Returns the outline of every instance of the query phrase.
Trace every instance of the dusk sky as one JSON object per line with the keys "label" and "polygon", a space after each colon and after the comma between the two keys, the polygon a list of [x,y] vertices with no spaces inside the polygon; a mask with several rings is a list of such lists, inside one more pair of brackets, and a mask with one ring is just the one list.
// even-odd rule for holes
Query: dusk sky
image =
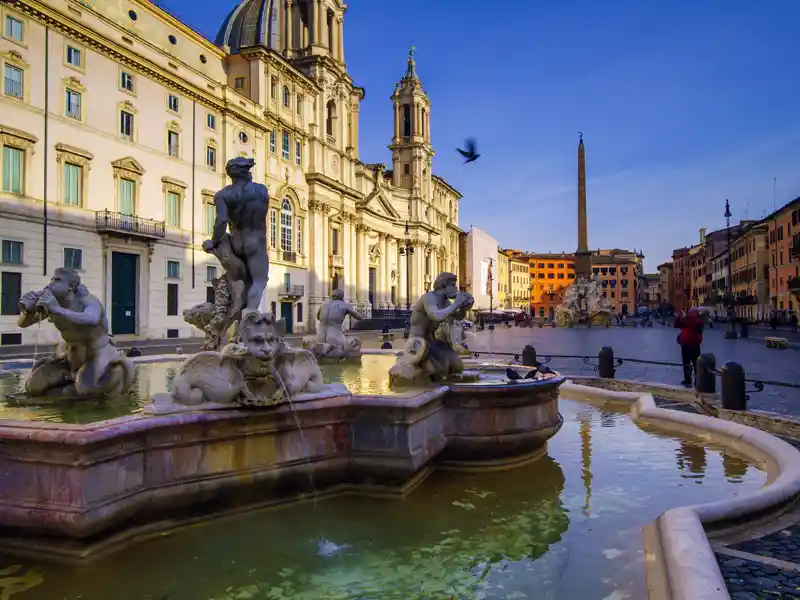
{"label": "dusk sky", "polygon": [[[392,162],[387,148],[392,130],[390,94],[404,71],[409,45],[415,45],[419,76],[432,102],[431,131],[435,150],[434,171],[462,193],[460,226],[467,231],[472,224],[490,232],[502,246],[535,251],[574,251],[576,244],[576,151],[579,130],[586,143],[590,247],[643,248],[648,272],[670,257],[672,249],[697,242],[699,227],[723,228],[724,200],[729,197],[734,218],[759,218],[773,209],[773,177],[778,206],[800,195],[800,66],[797,36],[800,8],[798,0],[674,0],[667,2],[572,0],[510,0],[500,3],[471,0],[350,0],[345,19],[345,57],[349,73],[367,92],[361,108],[360,157],[364,162]],[[160,4],[212,39],[235,0],[168,0]],[[468,137],[476,137],[482,157],[466,166],[454,150]]]}

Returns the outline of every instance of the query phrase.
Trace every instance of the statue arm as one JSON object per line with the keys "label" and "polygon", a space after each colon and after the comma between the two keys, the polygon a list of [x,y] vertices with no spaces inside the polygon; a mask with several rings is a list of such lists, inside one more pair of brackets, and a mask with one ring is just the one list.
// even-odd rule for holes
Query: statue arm
{"label": "statue arm", "polygon": [[220,242],[222,238],[227,231],[229,218],[227,204],[225,199],[222,194],[218,192],[215,198],[216,215],[211,240],[215,248]]}
{"label": "statue arm", "polygon": [[98,299],[92,297],[85,300],[85,305],[82,311],[79,312],[64,308],[59,305],[55,305],[51,310],[52,313],[61,317],[73,324],[79,326],[85,325],[92,326],[98,325],[101,321],[103,313],[103,308]]}
{"label": "statue arm", "polygon": [[437,323],[441,323],[451,316],[463,308],[459,303],[455,302],[446,307],[441,309],[437,308],[433,299],[425,298],[424,305],[425,311],[428,317]]}
{"label": "statue arm", "polygon": [[348,314],[353,318],[357,320],[361,320],[362,318],[353,308],[349,307],[348,306],[346,314]]}

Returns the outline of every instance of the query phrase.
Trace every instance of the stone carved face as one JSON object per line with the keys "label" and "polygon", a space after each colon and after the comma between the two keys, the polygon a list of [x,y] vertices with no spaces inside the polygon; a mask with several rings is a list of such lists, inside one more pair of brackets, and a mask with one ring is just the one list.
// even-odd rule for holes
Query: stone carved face
{"label": "stone carved face", "polygon": [[274,322],[270,316],[257,313],[251,313],[244,318],[241,325],[241,331],[238,342],[247,348],[250,356],[262,361],[274,361],[277,356],[283,349],[283,341]]}

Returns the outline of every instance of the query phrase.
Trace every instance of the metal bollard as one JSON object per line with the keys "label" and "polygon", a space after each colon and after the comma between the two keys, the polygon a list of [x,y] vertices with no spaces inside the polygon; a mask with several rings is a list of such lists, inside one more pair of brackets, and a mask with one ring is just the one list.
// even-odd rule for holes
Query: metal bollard
{"label": "metal bollard", "polygon": [[527,345],[523,348],[522,355],[522,364],[525,366],[538,366],[537,355],[535,348],[531,345]]}
{"label": "metal bollard", "polygon": [[716,390],[716,375],[711,371],[716,370],[716,360],[714,355],[710,353],[706,353],[701,355],[697,360],[696,364],[695,387],[697,392],[703,394],[713,394]]}
{"label": "metal bollard", "polygon": [[133,346],[128,350],[127,355],[129,357],[140,357],[142,356],[142,352],[140,348],[139,347]]}
{"label": "metal bollard", "polygon": [[603,346],[598,353],[598,360],[599,374],[601,378],[613,379],[615,377],[614,356],[613,347]]}
{"label": "metal bollard", "polygon": [[739,364],[734,362],[726,362],[720,370],[721,390],[721,400],[723,409],[736,410],[747,410],[747,400],[745,374],[743,367]]}
{"label": "metal bollard", "polygon": [[749,326],[747,321],[743,319],[740,323],[740,338],[749,338]]}

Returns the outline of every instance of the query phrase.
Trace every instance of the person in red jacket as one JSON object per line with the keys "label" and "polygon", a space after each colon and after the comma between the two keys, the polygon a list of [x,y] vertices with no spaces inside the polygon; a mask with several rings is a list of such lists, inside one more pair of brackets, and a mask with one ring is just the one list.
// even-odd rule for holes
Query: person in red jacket
{"label": "person in red jacket", "polygon": [[681,330],[678,338],[678,342],[681,347],[681,355],[684,373],[684,379],[682,384],[686,386],[691,386],[693,381],[693,374],[696,362],[700,355],[703,338],[703,330],[704,322],[697,309],[692,308],[686,316],[680,315],[676,320],[675,327]]}

